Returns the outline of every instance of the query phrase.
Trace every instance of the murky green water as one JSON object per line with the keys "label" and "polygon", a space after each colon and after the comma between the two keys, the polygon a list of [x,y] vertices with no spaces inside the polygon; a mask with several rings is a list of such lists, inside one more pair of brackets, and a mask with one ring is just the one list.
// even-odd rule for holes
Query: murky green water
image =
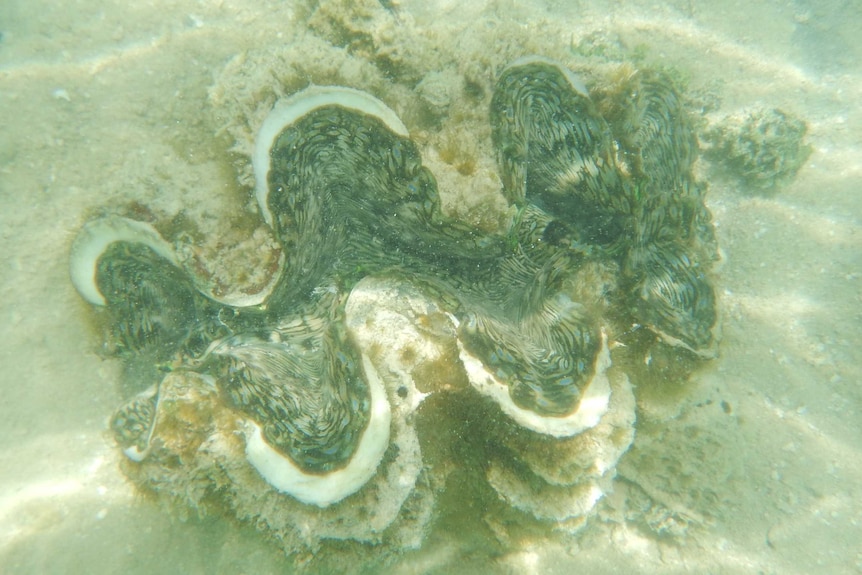
{"label": "murky green water", "polygon": [[[1,386],[6,395],[0,410],[0,571],[12,573],[219,572],[330,572],[336,569],[400,573],[566,573],[571,572],[858,573],[862,567],[860,371],[862,330],[860,153],[860,9],[852,2],[787,3],[699,2],[491,2],[242,3],[184,6],[157,2],[135,6],[94,2],[64,6],[9,1],[0,7],[0,109],[4,118],[0,141]],[[396,109],[435,175],[448,214],[490,230],[504,215],[486,116],[490,89],[502,66],[528,53],[553,58],[579,71],[591,91],[638,68],[664,68],[680,82],[704,147],[715,144],[708,134],[747,134],[733,150],[749,149],[782,134],[782,124],[744,124],[752,118],[794,117],[807,127],[802,147],[781,148],[779,159],[797,158],[800,169],[762,185],[711,156],[697,164],[723,257],[714,274],[722,331],[719,358],[680,367],[675,353],[626,356],[619,348],[612,353],[634,384],[637,420],[633,445],[621,458],[604,497],[579,531],[534,518],[499,497],[487,478],[489,447],[480,436],[489,429],[507,430],[505,420],[478,397],[452,403],[452,389],[433,390],[418,418],[430,515],[412,550],[393,545],[391,532],[380,545],[325,541],[320,549],[285,557],[280,547],[213,498],[205,500],[206,514],[135,488],[126,475],[135,476],[108,431],[108,419],[123,399],[123,366],[102,349],[98,321],[68,280],[69,246],[83,223],[108,208],[188,234],[203,266],[218,261],[231,271],[251,253],[266,234],[254,204],[249,156],[255,131],[275,99],[311,84],[337,83],[373,92]],[[419,376],[446,386],[466,385],[445,360]],[[761,147],[763,173],[781,168]],[[219,282],[256,281],[225,273]]]}

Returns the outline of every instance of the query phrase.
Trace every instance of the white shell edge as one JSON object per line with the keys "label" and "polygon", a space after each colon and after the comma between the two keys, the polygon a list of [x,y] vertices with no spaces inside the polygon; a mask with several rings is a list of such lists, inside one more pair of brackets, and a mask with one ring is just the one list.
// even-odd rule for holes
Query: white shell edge
{"label": "white shell edge", "polygon": [[369,358],[363,354],[363,365],[369,386],[371,405],[368,423],[355,452],[346,467],[323,475],[306,474],[288,458],[271,447],[264,438],[260,426],[250,420],[246,441],[246,458],[267,482],[278,490],[293,497],[303,503],[325,508],[360,490],[375,474],[389,443],[391,416],[391,410],[382,381]]}
{"label": "white shell edge", "polygon": [[256,139],[252,161],[256,182],[256,189],[255,193],[259,208],[266,223],[271,227],[274,219],[267,206],[268,186],[267,180],[270,168],[270,151],[278,135],[288,126],[303,116],[317,108],[329,105],[336,105],[355,110],[378,118],[391,130],[401,136],[408,137],[408,131],[395,112],[380,100],[369,94],[355,89],[337,86],[312,86],[277,102],[259,129]]}
{"label": "white shell edge", "polygon": [[85,300],[94,305],[103,306],[107,303],[98,287],[96,280],[97,263],[99,258],[111,244],[120,241],[145,244],[158,254],[179,267],[175,254],[171,245],[163,239],[157,231],[149,224],[118,216],[110,216],[89,221],[80,231],[73,242],[70,257],[70,273],[72,282],[79,293]]}
{"label": "white shell edge", "polygon": [[569,415],[560,417],[540,415],[530,410],[517,406],[511,398],[508,386],[495,378],[487,369],[481,361],[468,353],[462,343],[458,341],[459,352],[470,382],[478,392],[492,399],[501,407],[502,411],[520,425],[535,432],[559,438],[570,437],[578,434],[597,425],[608,409],[611,391],[607,371],[611,364],[610,355],[607,343],[607,336],[602,332],[602,345],[597,358],[594,376],[586,388],[577,409]]}
{"label": "white shell edge", "polygon": [[529,55],[517,59],[506,66],[503,71],[519,66],[537,62],[552,65],[556,67],[562,72],[573,89],[588,99],[590,98],[587,87],[583,80],[574,72],[558,61],[546,57],[535,55]]}
{"label": "white shell edge", "polygon": [[[141,452],[135,445],[123,449],[123,453],[132,461],[140,463],[148,456],[151,449],[151,443],[155,430],[159,412],[159,408],[161,401],[161,395],[156,400],[156,405],[154,418],[147,435],[147,447]],[[154,385],[137,395],[151,398],[159,393],[159,386]]]}

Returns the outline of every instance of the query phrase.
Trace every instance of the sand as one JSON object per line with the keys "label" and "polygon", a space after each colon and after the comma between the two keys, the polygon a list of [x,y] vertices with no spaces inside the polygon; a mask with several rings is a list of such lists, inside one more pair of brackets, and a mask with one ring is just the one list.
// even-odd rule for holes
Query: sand
{"label": "sand", "polygon": [[[780,108],[808,121],[812,153],[796,177],[772,194],[752,194],[703,166],[724,260],[716,279],[724,324],[720,355],[685,381],[637,388],[638,416],[636,443],[619,464],[614,492],[579,536],[552,534],[502,544],[487,525],[466,537],[439,518],[420,549],[406,554],[389,567],[392,573],[862,573],[862,106],[861,8],[852,2],[632,1],[386,2],[404,23],[369,39],[390,44],[390,62],[415,64],[429,104],[446,105],[435,85],[456,73],[470,75],[525,49],[599,61],[614,49],[675,69],[686,78],[690,94],[704,94],[706,123],[757,108]],[[222,249],[228,249],[256,228],[249,175],[239,117],[255,118],[278,91],[276,79],[262,77],[267,55],[294,41],[310,11],[304,3],[230,1],[184,5],[160,0],[132,5],[85,0],[69,3],[8,1],[0,6],[0,335],[0,571],[6,573],[283,573],[293,564],[249,526],[164,508],[136,492],[118,468],[121,455],[106,432],[106,420],[120,401],[118,362],[103,358],[90,311],[69,281],[68,253],[74,234],[103,206],[130,205],[142,217],[180,214],[205,232],[225,228]],[[435,145],[410,110],[398,110],[423,146]],[[372,84],[377,81],[343,64],[338,74]],[[452,192],[450,210],[475,215],[476,207],[460,206],[458,192]],[[244,61],[251,62],[246,87],[237,87]],[[316,61],[294,63],[314,80]],[[452,189],[461,181],[455,173],[437,177]],[[369,1],[374,19],[392,13]],[[602,48],[601,56],[584,54],[591,45]],[[441,53],[416,53],[437,44]]]}

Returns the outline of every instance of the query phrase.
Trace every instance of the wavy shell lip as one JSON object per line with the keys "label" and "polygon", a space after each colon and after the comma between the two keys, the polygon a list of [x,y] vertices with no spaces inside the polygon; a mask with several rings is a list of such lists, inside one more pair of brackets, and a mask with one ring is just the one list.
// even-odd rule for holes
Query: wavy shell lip
{"label": "wavy shell lip", "polygon": [[98,260],[110,245],[117,242],[139,243],[146,245],[159,255],[178,267],[180,267],[172,247],[150,224],[118,216],[108,216],[88,222],[77,235],[72,245],[70,257],[70,272],[72,283],[83,298],[93,305],[104,306],[106,301],[97,284],[96,276]]}
{"label": "wavy shell lip", "polygon": [[404,137],[409,137],[408,131],[396,113],[382,101],[367,93],[356,89],[337,86],[311,86],[285,99],[279,100],[261,125],[256,140],[252,161],[256,182],[255,193],[259,208],[266,223],[272,227],[273,217],[267,205],[269,189],[267,180],[270,169],[270,151],[276,139],[285,128],[304,116],[318,108],[334,105],[354,110],[378,118],[393,132]]}
{"label": "wavy shell lip", "polygon": [[586,98],[590,98],[589,91],[585,83],[577,74],[561,63],[550,58],[536,55],[529,55],[517,59],[506,66],[501,73],[502,74],[511,69],[536,63],[546,64],[557,68],[564,76],[574,90]]}
{"label": "wavy shell lip", "polygon": [[500,497],[514,507],[541,520],[553,521],[566,531],[576,531],[583,526],[601,498],[612,491],[617,462],[629,448],[634,438],[635,400],[631,384],[625,374],[612,369],[607,372],[611,388],[611,399],[607,411],[596,426],[570,438],[538,437],[533,433],[510,430],[506,424],[498,424],[493,432],[504,448],[496,451],[490,456],[485,478]]}
{"label": "wavy shell lip", "polygon": [[369,420],[351,460],[344,468],[321,475],[305,473],[287,457],[270,446],[263,437],[261,427],[249,419],[246,441],[246,457],[249,462],[269,484],[281,492],[287,494],[304,503],[324,508],[338,502],[361,489],[375,474],[389,443],[391,416],[391,410],[382,381],[368,357],[363,354],[363,366],[368,382],[371,399]]}
{"label": "wavy shell lip", "polygon": [[[606,371],[612,365],[606,335],[603,330],[601,347],[595,361],[595,369],[593,377],[586,387],[577,408],[571,414],[564,416],[543,416],[515,404],[510,395],[508,386],[496,378],[479,359],[470,354],[459,339],[458,344],[461,359],[471,384],[479,393],[492,399],[498,404],[503,412],[524,428],[546,435],[559,438],[574,436],[597,425],[608,409],[611,392],[610,384]],[[457,327],[458,320],[450,314],[450,318]]]}
{"label": "wavy shell lip", "polygon": [[[155,385],[138,394],[132,401],[140,400],[153,402],[153,417],[149,424],[145,439],[142,443],[146,446],[141,450],[138,445],[133,443],[127,446],[122,449],[123,453],[131,460],[138,463],[142,462],[148,456],[152,446],[152,441],[155,431],[161,399],[159,391],[159,386]],[[113,424],[117,415],[116,413],[112,418],[111,424]]]}
{"label": "wavy shell lip", "polygon": [[[179,257],[173,245],[166,241],[153,226],[147,223],[120,216],[111,215],[91,220],[85,224],[74,240],[70,252],[70,275],[72,283],[81,296],[92,305],[102,306],[106,305],[106,301],[98,286],[96,276],[99,257],[113,244],[117,242],[133,243],[146,245],[156,253],[179,269],[188,270]],[[197,289],[206,297],[216,302],[235,307],[247,307],[259,305],[265,302],[279,281],[285,258],[284,252],[279,255],[279,273],[275,273],[266,286],[257,293],[249,294],[240,293],[215,296],[195,274],[189,274]]]}

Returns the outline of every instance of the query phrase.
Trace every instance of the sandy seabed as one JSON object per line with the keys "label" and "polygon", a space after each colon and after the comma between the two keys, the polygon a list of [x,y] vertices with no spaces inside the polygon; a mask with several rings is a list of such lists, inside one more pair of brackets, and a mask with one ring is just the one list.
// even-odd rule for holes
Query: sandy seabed
{"label": "sandy seabed", "polygon": [[[385,45],[389,64],[412,63],[420,79],[493,74],[493,66],[530,51],[570,61],[614,58],[613,49],[652,65],[671,66],[686,78],[688,92],[708,102],[704,123],[758,108],[781,108],[807,121],[813,152],[797,176],[772,195],[745,193],[735,181],[703,172],[725,260],[715,279],[723,321],[720,355],[686,381],[637,388],[638,418],[636,443],[620,462],[614,492],[578,536],[542,535],[503,545],[490,529],[460,534],[443,514],[418,550],[407,553],[389,569],[393,573],[862,573],[862,135],[862,8],[853,2],[631,1],[404,1],[366,4],[399,24],[367,39]],[[281,89],[259,71],[269,50],[288,60],[312,10],[305,4],[287,2],[139,3],[84,1],[61,3],[10,1],[0,4],[0,362],[0,571],[7,573],[281,573],[293,564],[251,528],[214,517],[181,516],[137,493],[118,468],[121,455],[106,432],[107,417],[120,403],[119,364],[102,358],[90,312],[68,279],[68,249],[77,230],[103,206],[130,204],[143,214],[182,214],[204,231],[254,229],[251,205],[244,148],[253,134],[237,118],[254,118]],[[440,181],[451,211],[474,217],[478,207],[459,204],[459,176],[441,170]],[[343,63],[336,74],[372,84],[377,80]],[[422,122],[405,111],[405,121],[428,151],[436,140],[409,125]],[[312,62],[293,62],[293,76],[318,74]],[[241,241],[225,231],[224,245]]]}

